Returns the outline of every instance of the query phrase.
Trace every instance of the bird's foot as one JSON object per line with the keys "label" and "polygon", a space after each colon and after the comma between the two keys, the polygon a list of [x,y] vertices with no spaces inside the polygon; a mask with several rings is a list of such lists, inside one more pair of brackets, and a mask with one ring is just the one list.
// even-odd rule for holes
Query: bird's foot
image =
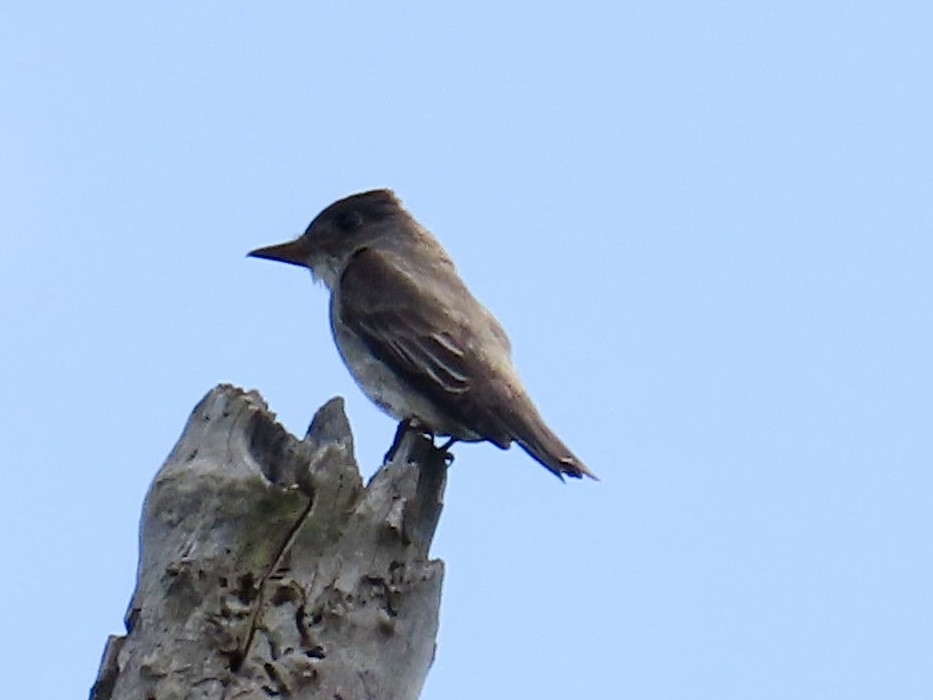
{"label": "bird's foot", "polygon": [[439,446],[435,446],[434,448],[436,452],[440,453],[447,467],[450,467],[453,463],[455,459],[454,455],[448,449],[457,442],[457,439],[453,437],[449,437],[449,439]]}
{"label": "bird's foot", "polygon": [[391,446],[384,456],[384,463],[388,463],[394,460],[401,446],[403,439],[408,432],[413,429],[411,423],[411,419],[404,419],[399,422]]}
{"label": "bird's foot", "polygon": [[[425,449],[440,457],[448,467],[454,462],[454,456],[448,450],[458,439],[451,437],[439,446],[435,444],[435,435],[415,418],[408,418],[399,422],[392,444],[384,456],[384,463],[388,463],[394,460],[399,454],[406,436],[410,432],[415,432],[424,438],[423,448],[414,452],[420,452],[422,456],[426,455]],[[409,461],[419,461],[414,455],[410,455]]]}

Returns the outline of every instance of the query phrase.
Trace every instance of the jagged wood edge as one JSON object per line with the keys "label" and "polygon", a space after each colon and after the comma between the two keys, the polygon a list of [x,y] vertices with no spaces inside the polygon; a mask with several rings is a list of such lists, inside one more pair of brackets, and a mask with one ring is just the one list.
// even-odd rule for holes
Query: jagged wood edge
{"label": "jagged wood edge", "polygon": [[[395,532],[399,543],[415,551],[429,570],[432,566],[438,606],[442,563],[428,560],[428,548],[440,515],[445,477],[444,456],[436,452],[428,441],[416,435],[407,435],[394,462],[383,466],[364,490],[353,457],[352,437],[339,398],[319,409],[305,439],[300,441],[284,431],[258,395],[223,384],[207,394],[193,413],[180,440],[154,481],[144,509],[139,585],[126,617],[128,635],[109,638],[91,698],[120,700],[121,674],[133,654],[132,643],[135,626],[148,601],[142,584],[153,577],[146,572],[146,518],[153,516],[150,500],[162,478],[178,478],[177,470],[198,459],[198,441],[210,437],[199,420],[226,422],[225,458],[234,471],[245,468],[255,477],[259,472],[269,488],[295,505],[295,491],[307,500],[266,566],[252,586],[243,583],[235,595],[247,601],[244,608],[227,612],[248,619],[246,635],[233,635],[235,644],[220,644],[217,650],[228,662],[227,678],[201,678],[201,682],[213,680],[219,685],[217,694],[202,686],[204,697],[250,697],[261,689],[263,698],[275,693],[302,697],[301,678],[316,680],[315,655],[309,654],[304,668],[277,668],[267,657],[274,653],[267,638],[263,649],[254,648],[254,640],[276,591],[286,590],[279,573],[285,566],[298,575],[307,574],[307,562],[290,561],[292,549],[312,514],[316,498],[335,497],[325,477],[336,469],[338,487],[334,503],[354,506],[353,514],[361,507],[389,506],[380,516],[386,529]],[[391,697],[417,697],[424,675],[392,693]],[[364,693],[380,692],[377,681],[359,674]],[[161,572],[169,577],[182,575],[186,567],[179,565]],[[236,441],[238,432],[248,438],[241,444]],[[433,610],[433,627],[436,632],[437,606]],[[215,657],[207,670],[218,670]],[[388,496],[380,501],[373,496],[378,492]],[[276,581],[277,590],[269,592],[271,581]],[[219,446],[208,441],[208,448],[217,451]],[[425,675],[431,658],[424,665]]]}

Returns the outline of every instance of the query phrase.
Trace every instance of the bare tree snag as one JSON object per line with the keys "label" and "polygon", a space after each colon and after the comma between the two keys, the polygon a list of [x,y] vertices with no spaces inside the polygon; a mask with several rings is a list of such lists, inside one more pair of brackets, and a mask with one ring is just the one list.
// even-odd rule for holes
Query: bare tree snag
{"label": "bare tree snag", "polygon": [[317,412],[304,440],[298,440],[277,423],[258,394],[221,384],[196,406],[181,437],[149,488],[141,520],[137,585],[125,619],[127,635],[109,637],[91,700],[172,700],[186,698],[320,698],[349,700],[417,698],[433,658],[444,564],[427,556],[441,510],[446,476],[445,456],[424,437],[408,432],[395,456],[364,488],[354,458],[352,437],[340,398],[331,400]]}

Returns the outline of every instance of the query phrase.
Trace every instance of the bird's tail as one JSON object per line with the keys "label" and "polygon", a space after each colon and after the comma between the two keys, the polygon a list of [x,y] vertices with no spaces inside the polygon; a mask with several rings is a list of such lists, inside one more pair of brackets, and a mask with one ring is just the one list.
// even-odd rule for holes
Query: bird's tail
{"label": "bird's tail", "polygon": [[564,475],[575,478],[586,476],[594,480],[599,480],[548,427],[529,399],[525,398],[512,404],[502,418],[512,438],[516,442],[532,457],[542,465],[563,480]]}

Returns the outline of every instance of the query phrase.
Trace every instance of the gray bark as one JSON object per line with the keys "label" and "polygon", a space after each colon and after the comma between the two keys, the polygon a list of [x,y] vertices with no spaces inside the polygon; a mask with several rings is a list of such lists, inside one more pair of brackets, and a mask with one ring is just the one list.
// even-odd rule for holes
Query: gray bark
{"label": "gray bark", "polygon": [[418,697],[434,653],[444,563],[427,555],[440,514],[446,475],[445,455],[415,433],[406,434],[393,461],[383,466],[364,488],[354,459],[352,435],[339,398],[319,409],[304,440],[298,440],[277,423],[259,395],[224,384],[209,392],[194,410],[179,441],[156,476],[147,494],[141,520],[137,585],[125,619],[127,635],[109,637],[91,700],[170,700],[185,698],[250,698],[404,699]]}

